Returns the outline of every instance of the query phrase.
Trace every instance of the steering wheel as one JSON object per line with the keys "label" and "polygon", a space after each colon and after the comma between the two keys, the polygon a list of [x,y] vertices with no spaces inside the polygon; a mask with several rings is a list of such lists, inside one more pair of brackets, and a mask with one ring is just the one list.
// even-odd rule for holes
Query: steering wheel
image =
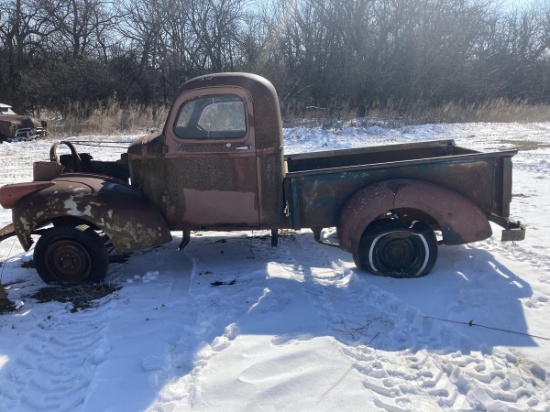
{"label": "steering wheel", "polygon": [[61,162],[59,155],[57,153],[57,149],[60,145],[64,145],[68,147],[71,153],[72,158],[73,162],[73,172],[82,172],[82,161],[76,149],[72,143],[68,141],[61,141],[53,144],[50,150],[50,161],[54,161],[60,165],[60,166],[65,167]]}

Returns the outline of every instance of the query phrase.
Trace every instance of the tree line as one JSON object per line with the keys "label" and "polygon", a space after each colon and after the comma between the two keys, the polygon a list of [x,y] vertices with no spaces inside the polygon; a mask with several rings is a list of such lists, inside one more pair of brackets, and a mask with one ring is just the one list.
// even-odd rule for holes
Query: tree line
{"label": "tree line", "polygon": [[168,105],[183,81],[201,74],[224,71],[247,71],[265,76],[275,84],[284,108],[295,107],[349,108],[361,114],[375,105],[437,105],[447,102],[472,103],[501,98],[538,103],[550,102],[550,0],[541,0],[521,9],[506,8],[497,0],[272,0],[268,2],[239,0],[0,0],[0,101],[25,110],[48,108],[62,111],[73,102],[99,102],[115,99],[120,102],[153,105]]}

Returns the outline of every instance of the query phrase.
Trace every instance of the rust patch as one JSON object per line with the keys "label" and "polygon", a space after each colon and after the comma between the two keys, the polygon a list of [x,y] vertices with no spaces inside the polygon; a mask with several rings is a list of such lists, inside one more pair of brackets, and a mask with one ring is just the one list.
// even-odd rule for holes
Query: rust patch
{"label": "rust patch", "polygon": [[214,226],[226,224],[230,222],[235,225],[242,226],[247,226],[256,225],[258,221],[258,213],[255,192],[235,192],[211,190],[212,191],[200,191],[192,189],[183,189],[185,199],[194,199],[194,201],[187,201],[188,205],[184,217],[184,226]]}
{"label": "rust patch", "polygon": [[13,217],[14,228],[23,247],[28,250],[32,243],[30,235],[33,230],[49,222],[68,217],[78,219],[104,231],[110,238],[116,251],[120,253],[128,252],[162,244],[171,240],[171,234],[164,218],[156,207],[139,191],[110,178],[77,174],[68,174],[55,180],[55,185],[43,189],[23,198],[14,206]]}
{"label": "rust patch", "polygon": [[470,200],[457,193],[439,186],[425,182],[405,179],[401,179],[372,185],[356,193],[345,205],[338,226],[338,232],[339,242],[343,249],[353,253],[357,249],[363,232],[373,220],[389,211],[396,210],[416,210],[434,219],[442,233],[444,244],[461,244],[485,239],[491,236],[492,232],[487,217],[479,207]]}
{"label": "rust patch", "polygon": [[2,186],[0,189],[0,203],[3,207],[7,209],[11,209],[17,203],[19,199],[29,194],[54,185],[56,183],[52,182],[36,181],[35,182],[14,184]]}

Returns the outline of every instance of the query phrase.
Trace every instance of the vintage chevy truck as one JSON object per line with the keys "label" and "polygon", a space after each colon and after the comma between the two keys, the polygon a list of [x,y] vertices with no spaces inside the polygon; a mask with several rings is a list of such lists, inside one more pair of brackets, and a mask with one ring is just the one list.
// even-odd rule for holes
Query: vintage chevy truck
{"label": "vintage chevy truck", "polygon": [[[71,142],[58,142],[52,146],[48,160],[34,163],[34,181],[3,186],[0,190],[0,203],[13,211],[13,223],[0,230],[0,241],[15,234],[26,251],[34,244],[33,235],[39,235],[33,254],[37,272],[45,282],[100,282],[107,273],[110,247],[116,253],[126,253],[163,244],[172,240],[171,231],[183,231],[182,249],[189,242],[192,231],[271,229],[272,245],[277,246],[278,229],[310,228],[319,242],[323,228],[337,227],[338,247],[351,253],[357,266],[363,270],[394,277],[418,277],[428,274],[436,261],[439,243],[453,245],[482,240],[492,236],[490,220],[503,227],[502,240],[522,240],[525,234],[524,226],[510,220],[513,150],[484,153],[456,146],[452,140],[414,143],[290,155],[284,156],[281,115],[276,91],[269,81],[256,75],[243,73],[222,73],[195,78],[185,83],[173,104],[162,132],[140,138],[133,142],[117,162],[94,161],[89,154],[79,154]],[[59,145],[67,146],[71,153],[58,155]]]}

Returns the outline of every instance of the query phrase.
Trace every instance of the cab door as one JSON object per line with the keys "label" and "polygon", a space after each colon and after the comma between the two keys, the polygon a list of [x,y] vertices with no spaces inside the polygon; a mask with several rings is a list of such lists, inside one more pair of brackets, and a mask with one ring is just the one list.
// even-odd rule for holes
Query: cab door
{"label": "cab door", "polygon": [[165,169],[165,194],[166,212],[170,225],[174,229],[184,229],[254,227],[259,226],[257,165],[252,100],[247,91],[239,87],[225,86],[193,90],[180,96],[176,102],[169,116],[165,132],[166,138]]}

